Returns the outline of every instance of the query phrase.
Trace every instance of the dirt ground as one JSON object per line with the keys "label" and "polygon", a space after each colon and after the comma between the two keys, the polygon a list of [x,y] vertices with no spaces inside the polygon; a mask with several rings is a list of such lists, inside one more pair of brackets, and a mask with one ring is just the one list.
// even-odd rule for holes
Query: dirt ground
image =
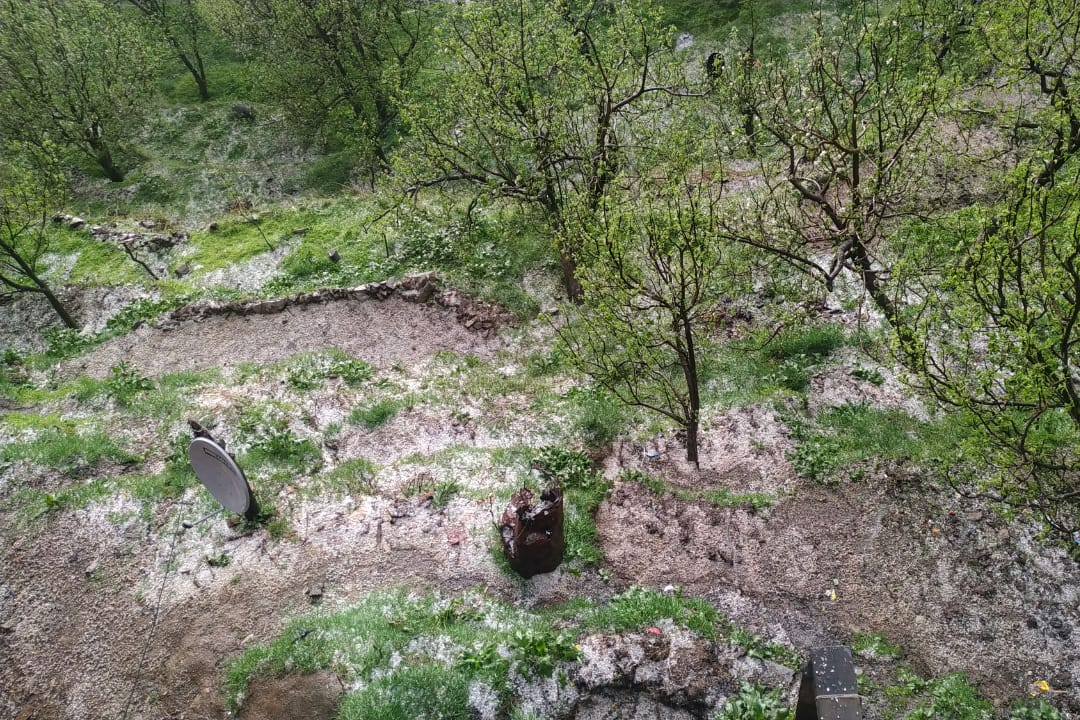
{"label": "dirt ground", "polygon": [[[751,407],[712,418],[702,438],[703,470],[698,474],[680,462],[677,444],[661,444],[658,460],[645,459],[642,445],[620,443],[605,460],[605,473],[643,467],[681,486],[776,493],[779,504],[756,512],[656,496],[636,485],[619,483],[597,517],[611,580],[557,571],[520,584],[498,571],[489,554],[491,508],[459,497],[442,509],[393,493],[296,504],[290,518],[296,534],[292,541],[272,542],[263,531],[236,538],[221,517],[185,531],[179,525],[199,512],[190,494],[143,519],[122,498],[55,516],[39,534],[20,531],[12,515],[0,516],[5,539],[0,559],[0,717],[59,720],[222,718],[221,672],[225,662],[251,643],[273,638],[287,618],[310,608],[313,593],[325,608],[343,605],[376,588],[403,584],[452,592],[480,585],[509,600],[535,605],[582,595],[602,599],[629,585],[677,586],[715,602],[728,615],[769,639],[800,648],[848,640],[854,631],[880,631],[904,648],[916,668],[927,672],[966,671],[996,703],[1023,695],[1031,681],[1046,679],[1080,712],[1080,570],[1061,551],[1039,547],[1028,533],[1017,531],[985,509],[959,504],[902,468],[882,466],[861,482],[834,489],[800,482],[785,458],[791,441],[773,412]],[[379,366],[423,364],[440,349],[489,356],[499,347],[498,337],[468,331],[440,308],[391,300],[328,304],[257,317],[220,316],[166,330],[145,327],[96,349],[68,370],[101,376],[122,357],[148,375],[241,362],[267,362],[323,347],[337,347]],[[245,718],[332,717],[336,679],[324,675],[260,683],[241,717]],[[414,417],[396,426],[401,457],[449,432],[437,418]],[[211,567],[205,559],[225,551],[231,556],[227,567]]]}

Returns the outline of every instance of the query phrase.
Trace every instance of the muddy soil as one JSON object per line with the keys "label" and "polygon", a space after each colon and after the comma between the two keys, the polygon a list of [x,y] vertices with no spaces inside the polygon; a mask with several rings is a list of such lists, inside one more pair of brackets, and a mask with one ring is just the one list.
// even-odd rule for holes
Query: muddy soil
{"label": "muddy soil", "polygon": [[[1046,679],[1057,689],[1072,689],[1071,702],[1077,711],[1075,687],[1080,678],[1080,648],[1074,630],[1080,623],[1080,571],[1063,552],[1038,548],[1032,537],[982,508],[936,502],[942,493],[899,468],[884,468],[877,478],[838,489],[804,485],[776,507],[763,511],[714,507],[657,495],[633,483],[618,485],[597,518],[609,564],[618,582],[662,586],[670,583],[712,600],[729,615],[770,639],[802,648],[849,642],[853,632],[881,632],[904,649],[917,671],[934,675],[961,669],[998,703],[1023,695],[1034,681]],[[704,471],[685,486],[739,488],[741,477]]]}
{"label": "muddy soil", "polygon": [[[737,492],[771,492],[779,498],[775,507],[755,512],[657,496],[633,483],[618,483],[598,516],[610,582],[593,573],[552,572],[521,583],[502,574],[491,559],[493,507],[458,497],[442,510],[389,488],[376,495],[297,503],[290,508],[291,538],[272,541],[264,530],[238,538],[221,517],[183,532],[180,524],[203,511],[194,491],[146,516],[122,497],[52,517],[35,533],[19,526],[11,513],[0,517],[4,538],[0,568],[0,716],[65,720],[226,717],[220,680],[224,664],[248,645],[274,637],[288,618],[310,609],[314,598],[325,609],[345,605],[374,589],[401,584],[451,593],[481,584],[500,597],[532,605],[586,595],[600,601],[628,585],[677,586],[711,601],[767,639],[798,647],[849,641],[853,631],[880,631],[904,647],[918,670],[968,672],[997,703],[1023,695],[1032,680],[1047,679],[1080,712],[1080,570],[1059,551],[1039,547],[1028,532],[1010,526],[983,508],[961,505],[902,468],[882,466],[859,483],[835,489],[800,482],[785,458],[791,442],[774,412],[752,407],[711,418],[702,438],[703,472],[684,466],[677,441],[618,445],[606,460],[605,471],[613,477],[625,468],[643,468],[687,489],[727,487]],[[320,304],[275,315],[214,317],[168,329],[144,328],[100,347],[68,370],[102,376],[121,359],[152,375],[187,369],[283,359],[298,352],[334,346],[379,366],[426,363],[440,349],[488,356],[499,348],[499,338],[466,330],[445,309],[394,300]],[[243,718],[292,718],[295,696],[311,697],[313,716],[329,717],[335,681],[325,676],[257,685]],[[429,416],[394,420],[399,444],[382,450],[404,458],[431,433],[448,431]],[[222,568],[206,562],[225,553],[230,561]]]}

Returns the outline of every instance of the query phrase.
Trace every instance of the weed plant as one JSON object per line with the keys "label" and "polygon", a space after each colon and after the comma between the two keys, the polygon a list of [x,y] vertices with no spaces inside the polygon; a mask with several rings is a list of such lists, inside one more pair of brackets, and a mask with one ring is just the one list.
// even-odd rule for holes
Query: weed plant
{"label": "weed plant", "polygon": [[164,313],[194,299],[194,295],[184,294],[167,299],[156,300],[145,298],[138,299],[130,303],[114,315],[106,322],[104,334],[109,337],[127,334],[137,325],[141,323],[151,323]]}
{"label": "weed plant", "polygon": [[1012,709],[1009,715],[1009,720],[1063,720],[1063,715],[1052,705],[1043,698],[1039,698],[1021,703]]}
{"label": "weed plant", "polygon": [[978,692],[963,674],[952,673],[927,681],[921,690],[924,698],[913,712],[907,715],[906,720],[990,720],[993,716],[993,708],[990,702],[979,696]]}
{"label": "weed plant", "polygon": [[54,327],[44,328],[42,333],[46,344],[45,350],[43,354],[45,359],[50,363],[78,356],[92,347],[91,340],[79,334],[79,332],[71,329]]}
{"label": "weed plant", "polygon": [[364,361],[350,356],[336,348],[314,353],[305,353],[294,357],[285,364],[289,386],[300,391],[317,389],[328,379],[341,378],[348,387],[359,387],[371,378],[374,372],[373,367]]}
{"label": "weed plant", "polygon": [[461,492],[461,485],[455,480],[452,479],[437,483],[432,493],[432,505],[437,508],[445,508],[453,498]]}
{"label": "weed plant", "polygon": [[794,714],[781,698],[779,688],[767,689],[760,686],[743,683],[738,693],[733,697],[729,698],[719,713],[715,716],[715,720],[793,720]]}
{"label": "weed plant", "polygon": [[293,476],[316,472],[322,463],[322,453],[319,445],[310,438],[300,438],[289,428],[289,419],[293,412],[291,407],[284,403],[271,401],[263,403],[252,403],[241,407],[234,424],[240,435],[237,445],[247,448],[236,461],[242,467],[269,471],[271,480],[290,481]]}
{"label": "weed plant", "polygon": [[110,375],[105,384],[107,394],[121,407],[129,406],[136,398],[152,389],[153,383],[147,378],[139,374],[138,370],[122,360],[116,365],[111,367]]}
{"label": "weed plant", "polygon": [[309,438],[300,439],[288,428],[276,427],[268,430],[256,440],[242,456],[243,466],[254,468],[271,468],[275,470],[290,470],[298,474],[310,473],[318,468],[322,461],[321,449]]}

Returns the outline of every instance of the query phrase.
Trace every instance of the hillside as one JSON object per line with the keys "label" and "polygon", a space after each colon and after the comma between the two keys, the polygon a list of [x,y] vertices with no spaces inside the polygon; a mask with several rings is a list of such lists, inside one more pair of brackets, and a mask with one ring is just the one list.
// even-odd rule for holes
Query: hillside
{"label": "hillside", "polygon": [[[714,112],[741,133],[749,115],[711,74],[756,69],[805,50],[808,37],[844,17],[849,3],[659,3],[655,21],[671,24],[666,98],[636,104],[595,147],[607,160],[560,169],[562,203],[545,204],[550,185],[505,170],[546,166],[519,148],[502,156],[494,138],[526,131],[512,122],[487,126],[492,175],[475,183],[419,142],[447,131],[466,144],[474,128],[397,94],[402,119],[362,141],[379,108],[328,111],[316,130],[288,86],[297,71],[284,56],[276,76],[248,26],[229,27],[223,0],[205,27],[211,96],[200,102],[191,74],[166,63],[121,158],[130,164],[119,182],[73,151],[58,152],[65,187],[41,224],[40,272],[79,326],[68,329],[45,297],[30,291],[0,296],[0,714],[20,719],[141,718],[790,718],[807,651],[836,643],[853,648],[867,718],[1045,720],[1080,717],[1080,569],[1073,537],[1039,503],[1000,445],[979,444],[1001,430],[944,390],[1031,385],[1032,377],[992,364],[1009,350],[1001,335],[985,340],[953,269],[998,262],[984,226],[985,256],[954,257],[981,209],[1008,228],[1012,197],[982,174],[1025,152],[1021,140],[1000,153],[994,124],[933,122],[979,144],[953,158],[919,148],[918,212],[908,212],[874,183],[902,182],[884,173],[858,193],[849,168],[823,180],[828,155],[805,154],[817,178],[782,172],[784,153],[756,156],[762,141],[701,135]],[[512,571],[502,553],[498,521],[513,492],[557,478],[566,494],[566,553],[559,569],[525,580]],[[188,462],[192,419],[221,439],[248,476],[263,513],[252,521],[221,511]],[[685,326],[666,321],[644,298],[676,272],[665,261],[703,251],[689,216],[717,248]],[[612,44],[538,40],[551,82],[604,60],[620,71],[634,52],[616,53],[620,14],[573,33]],[[690,335],[700,411],[624,402],[628,392],[684,382],[681,330]],[[1040,407],[1031,443],[1021,449],[1067,462],[1073,447],[1067,406]],[[574,126],[581,104],[538,82],[536,93],[550,103],[544,138],[601,137],[602,116]],[[430,59],[380,74],[427,98],[462,92],[466,82]],[[850,239],[814,224],[856,204],[861,191],[874,199],[862,220],[875,269],[861,271]],[[882,300],[879,277],[896,302],[911,301],[928,369],[913,369],[904,315]],[[962,345],[970,352],[944,368],[992,368],[954,385],[933,386],[932,361]],[[765,211],[806,231],[775,230],[774,245],[742,236]],[[1072,296],[1056,275],[1029,292],[1060,312]],[[616,378],[586,350],[621,345]],[[440,42],[449,21],[439,11],[422,17]],[[689,417],[697,421],[698,462],[687,459]],[[721,159],[697,157],[714,141],[732,143]],[[1068,157],[1048,192],[1068,193]],[[5,174],[5,209],[22,180]],[[1070,206],[1071,196],[1051,195],[1042,207]],[[956,304],[935,305],[936,292],[955,292]],[[997,415],[1013,416],[1044,388]],[[786,181],[808,194],[791,203]],[[667,96],[705,102],[688,109]],[[618,326],[620,300],[632,327]]]}

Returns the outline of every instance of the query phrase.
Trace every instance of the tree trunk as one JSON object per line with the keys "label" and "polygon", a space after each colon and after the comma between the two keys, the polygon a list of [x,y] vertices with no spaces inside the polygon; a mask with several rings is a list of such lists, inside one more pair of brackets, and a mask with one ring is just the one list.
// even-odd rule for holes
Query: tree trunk
{"label": "tree trunk", "polygon": [[17,264],[22,275],[33,283],[34,287],[22,285],[11,285],[19,292],[40,292],[46,299],[68,329],[79,329],[78,324],[49,286],[35,271],[32,265],[15,252],[13,248],[6,247],[6,254]]}
{"label": "tree trunk", "polygon": [[197,86],[197,90],[200,102],[205,102],[209,100],[210,96],[208,86],[208,81],[205,72],[199,73],[192,72]]}
{"label": "tree trunk", "polygon": [[860,275],[863,285],[874,304],[881,312],[896,334],[901,354],[901,360],[911,368],[917,370],[922,367],[922,346],[911,327],[905,323],[900,310],[881,285],[878,271],[873,267],[873,263],[862,242],[856,237],[848,256],[853,260]]}
{"label": "tree trunk", "polygon": [[700,469],[698,453],[698,430],[699,423],[697,411],[693,410],[690,412],[691,418],[687,421],[685,429],[687,438],[686,443],[686,458],[688,462],[693,462],[696,468]]}
{"label": "tree trunk", "polygon": [[210,98],[207,75],[202,58],[197,49],[193,53],[194,66],[192,73],[196,83],[200,102],[207,102]]}
{"label": "tree trunk", "polygon": [[76,330],[80,327],[78,324],[67,310],[59,299],[43,279],[33,273],[28,273],[28,277],[36,285],[67,328]]}
{"label": "tree trunk", "polygon": [[583,291],[577,273],[576,246],[571,245],[569,239],[561,236],[561,232],[564,228],[561,205],[554,182],[551,178],[547,178],[541,200],[551,229],[555,238],[559,239],[560,264],[562,272],[562,282],[568,298],[572,302],[579,305],[582,301]]}
{"label": "tree trunk", "polygon": [[96,160],[108,179],[114,182],[123,182],[125,174],[116,167],[110,150],[107,144],[103,140],[96,139],[91,141],[91,147],[94,151]]}
{"label": "tree trunk", "polygon": [[168,40],[176,52],[178,57],[182,63],[188,70],[195,81],[200,102],[205,102],[210,99],[207,74],[201,56],[196,49],[192,54],[191,58],[185,53],[176,40],[170,37]]}
{"label": "tree trunk", "polygon": [[565,249],[560,251],[560,262],[562,270],[562,281],[569,300],[578,305],[582,300],[582,288],[577,276],[577,263],[572,253]]}
{"label": "tree trunk", "polygon": [[700,415],[700,400],[698,371],[696,365],[696,351],[692,329],[692,325],[688,312],[680,312],[680,322],[683,333],[685,345],[685,355],[682,360],[684,376],[687,386],[689,402],[689,410],[685,427],[687,435],[686,449],[688,462],[692,462],[700,468],[698,454],[698,434]]}

